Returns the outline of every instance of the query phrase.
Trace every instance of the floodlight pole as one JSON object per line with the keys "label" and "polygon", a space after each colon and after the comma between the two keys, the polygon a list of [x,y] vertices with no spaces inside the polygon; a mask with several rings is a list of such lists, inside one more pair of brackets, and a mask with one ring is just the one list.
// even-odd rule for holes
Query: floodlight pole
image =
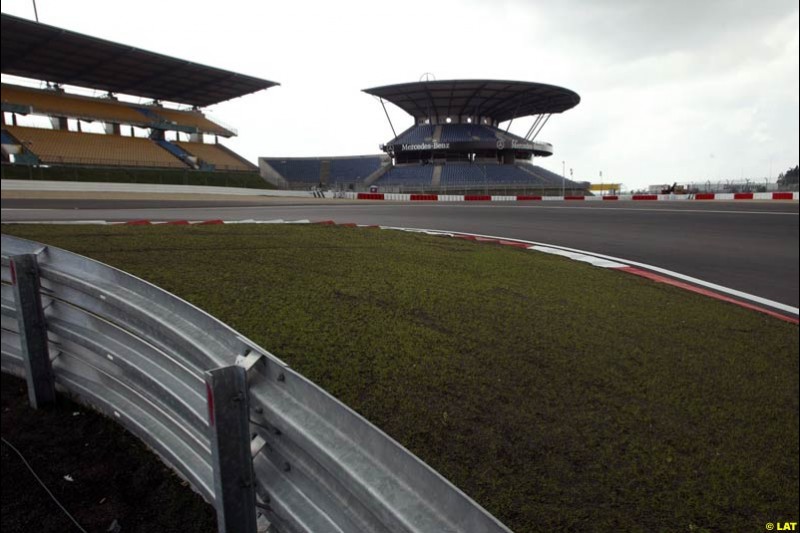
{"label": "floodlight pole", "polygon": [[565,197],[565,184],[566,180],[565,173],[565,162],[566,161],[562,160],[562,198]]}
{"label": "floodlight pole", "polygon": [[574,181],[573,169],[571,167],[570,170],[571,180]]}
{"label": "floodlight pole", "polygon": [[35,0],[32,0],[35,15],[35,19],[38,24],[39,21],[38,12]]}

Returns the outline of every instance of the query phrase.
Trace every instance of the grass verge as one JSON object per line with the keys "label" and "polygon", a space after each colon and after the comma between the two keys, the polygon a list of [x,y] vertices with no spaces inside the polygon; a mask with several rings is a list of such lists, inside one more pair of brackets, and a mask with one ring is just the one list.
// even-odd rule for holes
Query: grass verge
{"label": "grass verge", "polygon": [[368,418],[455,483],[516,531],[734,531],[762,529],[767,522],[796,521],[798,514],[798,328],[763,315],[660,284],[544,254],[429,236],[335,227],[238,225],[191,227],[55,226],[4,226],[2,231],[62,247],[126,270],[192,302],[263,345]]}

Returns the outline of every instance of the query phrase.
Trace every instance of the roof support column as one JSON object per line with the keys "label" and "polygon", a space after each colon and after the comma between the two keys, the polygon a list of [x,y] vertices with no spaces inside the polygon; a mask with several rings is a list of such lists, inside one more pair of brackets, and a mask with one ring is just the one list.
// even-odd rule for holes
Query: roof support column
{"label": "roof support column", "polygon": [[532,141],[536,139],[536,138],[548,121],[552,114],[548,114],[537,130],[533,135],[530,140]]}
{"label": "roof support column", "polygon": [[393,133],[393,139],[398,137],[392,123],[385,105],[383,99],[379,97],[379,100],[382,106]]}

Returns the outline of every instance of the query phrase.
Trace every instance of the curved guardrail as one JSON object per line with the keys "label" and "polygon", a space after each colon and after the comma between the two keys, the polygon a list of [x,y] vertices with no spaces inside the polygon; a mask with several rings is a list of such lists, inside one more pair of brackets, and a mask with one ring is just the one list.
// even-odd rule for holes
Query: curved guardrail
{"label": "curved guardrail", "polygon": [[[155,450],[173,468],[216,508],[221,531],[254,531],[256,510],[280,532],[509,532],[507,528],[466,495],[376,427],[264,349],[196,307],[132,275],[70,252],[23,239],[2,235],[2,371],[25,376],[25,355],[10,268],[11,257],[35,253],[41,282],[41,297],[55,385],[111,416]],[[234,484],[253,475],[255,504],[245,511],[254,519],[241,528],[219,517],[227,512],[222,496],[227,473],[222,471],[227,457],[220,456],[233,437],[209,422],[217,369],[237,368],[246,381],[243,422],[249,473],[233,473]],[[232,389],[228,389],[234,402],[243,399]],[[226,407],[219,405],[214,408],[221,414]]]}

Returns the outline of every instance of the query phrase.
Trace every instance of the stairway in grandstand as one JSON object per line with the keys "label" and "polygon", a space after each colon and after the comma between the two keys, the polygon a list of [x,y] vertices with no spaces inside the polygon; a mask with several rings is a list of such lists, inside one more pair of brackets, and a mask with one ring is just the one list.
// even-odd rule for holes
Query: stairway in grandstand
{"label": "stairway in grandstand", "polygon": [[327,186],[329,183],[331,171],[331,162],[326,160],[321,162],[320,169],[320,184]]}
{"label": "stairway in grandstand", "polygon": [[442,171],[443,169],[443,165],[439,164],[434,165],[431,181],[431,187],[436,188],[440,187]]}

